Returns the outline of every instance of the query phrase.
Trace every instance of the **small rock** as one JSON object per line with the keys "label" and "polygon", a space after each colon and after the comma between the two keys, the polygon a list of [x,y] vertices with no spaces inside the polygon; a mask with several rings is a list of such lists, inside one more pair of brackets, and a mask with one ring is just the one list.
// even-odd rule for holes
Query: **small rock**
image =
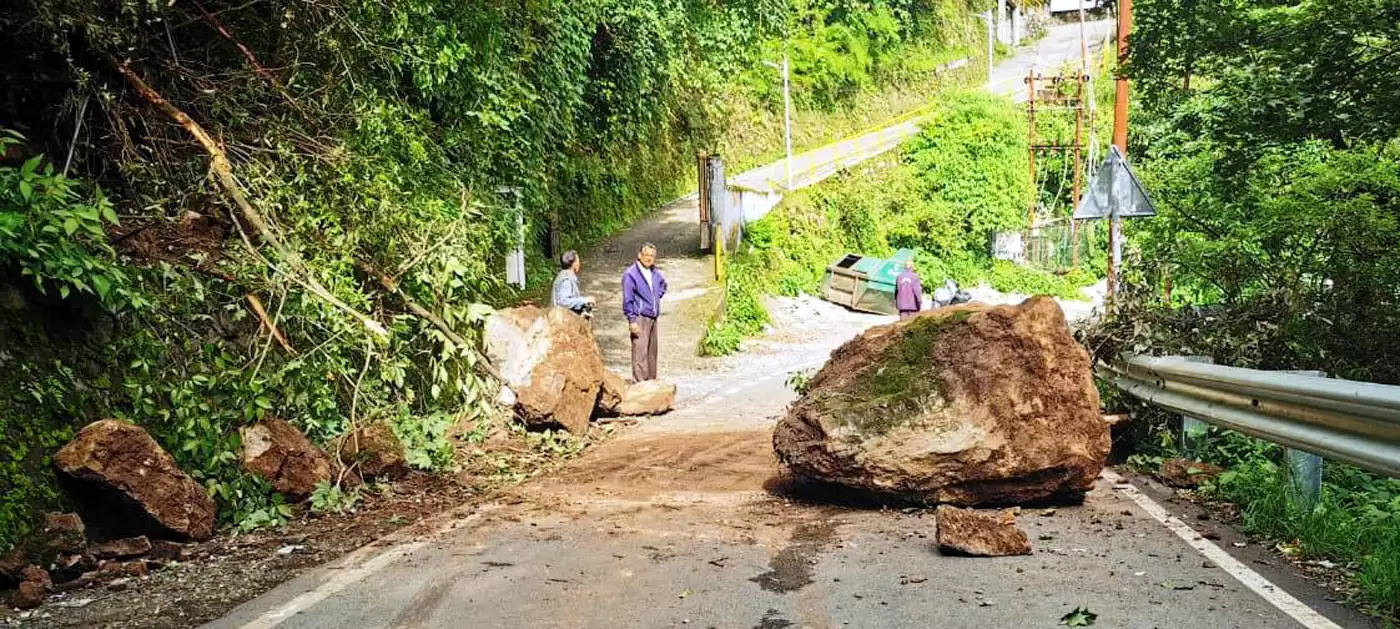
{"label": "small rock", "polygon": [[1218,567],[1213,562],[1209,561],[1204,561],[1201,568],[1212,569]]}
{"label": "small rock", "polygon": [[60,553],[81,553],[86,545],[85,526],[79,515],[75,513],[50,513],[45,515],[44,535],[48,537],[47,548]]}
{"label": "small rock", "polygon": [[1057,513],[1057,509],[1053,508],[1048,508],[1050,509],[1046,509],[1039,514],[1042,517],[1049,517],[1053,516]]}
{"label": "small rock", "polygon": [[276,551],[278,556],[287,556],[306,548],[304,545],[288,545],[280,548]]}
{"label": "small rock", "polygon": [[[630,384],[626,379],[609,369],[604,369],[602,379],[601,388],[597,405],[598,410],[606,414],[619,414],[619,409],[627,393]],[[510,406],[514,405],[513,400]]]}
{"label": "small rock", "polygon": [[20,583],[14,592],[10,595],[9,603],[12,607],[22,610],[28,610],[36,608],[43,603],[48,593],[48,587],[40,583],[25,581]]}
{"label": "small rock", "polygon": [[402,444],[386,422],[377,422],[343,435],[337,442],[340,458],[348,465],[353,465],[360,476],[367,480],[372,479],[396,479],[406,474],[408,470]]}
{"label": "small rock", "polygon": [[1247,542],[1234,542],[1233,541],[1232,546],[1236,548],[1243,548],[1247,546]]}
{"label": "small rock", "polygon": [[26,582],[35,583],[41,585],[45,591],[51,589],[53,584],[52,580],[48,572],[36,565],[31,565],[26,567],[22,573],[23,579]]}
{"label": "small rock", "polygon": [[107,589],[114,591],[122,591],[126,589],[131,580],[130,578],[119,578],[113,580],[107,584]]}
{"label": "small rock", "polygon": [[1015,516],[1017,510],[1013,509],[983,511],[940,505],[936,509],[936,540],[941,551],[978,556],[1002,556],[1031,554],[1031,546],[1025,533],[1016,527]]}
{"label": "small rock", "polygon": [[119,559],[147,555],[152,549],[152,544],[145,535],[135,537],[112,540],[93,546],[89,549],[91,554],[100,559]]}
{"label": "small rock", "polygon": [[676,393],[676,385],[658,380],[649,380],[632,384],[627,389],[617,411],[620,415],[629,416],[660,415],[673,409]]}
{"label": "small rock", "polygon": [[0,589],[7,589],[13,587],[24,580],[22,574],[24,570],[29,564],[27,557],[20,550],[16,549],[0,557]]}
{"label": "small rock", "polygon": [[1174,458],[1163,462],[1157,476],[1164,483],[1175,488],[1192,489],[1198,487],[1203,483],[1212,481],[1224,471],[1221,467],[1215,465],[1193,461],[1181,458]]}
{"label": "small rock", "polygon": [[186,551],[184,546],[176,542],[165,540],[156,540],[151,543],[151,549],[149,556],[153,559],[168,561],[180,560],[185,558]]}
{"label": "small rock", "polygon": [[59,555],[54,561],[49,571],[52,578],[57,582],[66,582],[74,580],[83,574],[96,568],[96,560],[92,555],[85,554],[67,554]]}

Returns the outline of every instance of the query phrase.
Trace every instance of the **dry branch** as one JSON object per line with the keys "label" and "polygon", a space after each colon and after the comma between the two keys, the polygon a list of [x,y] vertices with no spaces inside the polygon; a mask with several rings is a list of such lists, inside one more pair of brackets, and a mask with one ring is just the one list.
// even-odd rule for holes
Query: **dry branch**
{"label": "dry branch", "polygon": [[[420,304],[410,296],[401,291],[396,280],[382,273],[367,262],[357,260],[356,264],[361,271],[373,278],[387,291],[397,296],[414,315],[427,321],[444,334],[453,344],[463,348],[471,347],[469,343],[457,333],[440,317]],[[499,373],[487,362],[479,360],[475,363],[484,371],[495,379],[504,382]]]}
{"label": "dry branch", "polygon": [[306,267],[300,255],[285,244],[262,215],[251,205],[234,175],[225,153],[200,125],[181,110],[166,100],[131,69],[128,62],[118,62],[113,58],[111,62],[141,96],[151,104],[163,111],[194,137],[211,156],[211,168],[221,186],[239,209],[242,216],[291,268],[285,272],[289,278],[329,304],[353,316],[371,331],[381,336],[387,336],[387,331],[376,321],[345,303],[327,290]]}
{"label": "dry branch", "polygon": [[245,298],[249,304],[251,309],[260,320],[262,324],[283,349],[290,354],[296,355],[296,351],[292,347],[286,338],[266,311],[260,299],[256,294],[250,292],[245,294]]}

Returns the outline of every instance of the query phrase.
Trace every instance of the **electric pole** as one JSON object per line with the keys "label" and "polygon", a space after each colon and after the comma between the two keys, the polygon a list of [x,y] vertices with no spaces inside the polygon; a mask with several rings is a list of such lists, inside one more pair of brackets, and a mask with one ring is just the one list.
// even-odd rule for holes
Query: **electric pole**
{"label": "electric pole", "polygon": [[[1116,82],[1114,121],[1112,142],[1126,159],[1127,153],[1127,140],[1129,93],[1128,81],[1124,70],[1128,57],[1129,34],[1131,30],[1131,22],[1132,0],[1118,0],[1117,37],[1118,64]],[[1121,221],[1116,212],[1112,212],[1109,218],[1109,246],[1110,252],[1107,282],[1107,297],[1111,299],[1116,291],[1121,263],[1122,238],[1121,229]]]}

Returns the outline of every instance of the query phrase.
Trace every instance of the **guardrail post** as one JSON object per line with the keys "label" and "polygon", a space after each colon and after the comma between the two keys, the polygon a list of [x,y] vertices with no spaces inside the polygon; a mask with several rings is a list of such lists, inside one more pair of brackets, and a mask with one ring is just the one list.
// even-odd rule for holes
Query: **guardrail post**
{"label": "guardrail post", "polygon": [[1306,506],[1311,507],[1317,504],[1320,499],[1323,461],[1321,457],[1312,453],[1292,448],[1285,448],[1285,454],[1289,479],[1296,497]]}
{"label": "guardrail post", "polygon": [[[1313,453],[1285,446],[1285,460],[1288,477],[1296,498],[1309,508],[1316,505],[1320,499],[1323,464],[1322,457]],[[1327,378],[1327,372],[1311,370],[1295,370],[1287,373]]]}
{"label": "guardrail post", "polygon": [[[1189,457],[1193,457],[1198,454],[1198,445],[1203,439],[1208,430],[1209,424],[1195,417],[1182,413],[1181,420],[1180,441],[1184,453]],[[1213,364],[1213,358],[1209,356],[1185,356],[1184,359],[1190,362]]]}

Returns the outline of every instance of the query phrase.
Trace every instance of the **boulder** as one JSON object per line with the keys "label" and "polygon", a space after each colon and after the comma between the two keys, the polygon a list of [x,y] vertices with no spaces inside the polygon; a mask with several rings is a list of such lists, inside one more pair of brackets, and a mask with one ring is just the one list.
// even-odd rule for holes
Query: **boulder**
{"label": "boulder", "polygon": [[617,413],[626,416],[655,415],[666,413],[673,408],[676,394],[676,385],[658,380],[648,380],[632,384],[627,388],[622,400],[618,406]]}
{"label": "boulder", "polygon": [[45,516],[43,532],[47,548],[56,553],[81,553],[87,544],[85,526],[79,515],[75,513],[50,513]]}
{"label": "boulder", "polygon": [[487,320],[485,326],[486,355],[516,395],[515,413],[530,428],[561,427],[573,433],[585,432],[598,401],[605,370],[591,327],[586,320],[563,308],[541,309],[532,305],[494,312]]}
{"label": "boulder", "polygon": [[80,494],[77,498],[88,503],[92,513],[102,515],[113,529],[203,540],[213,536],[217,510],[214,501],[203,487],[179,469],[173,458],[158,445],[143,428],[122,421],[109,419],[89,424],[55,455],[54,462],[60,471],[75,482]]}
{"label": "boulder", "polygon": [[37,608],[43,603],[50,589],[41,583],[25,581],[20,583],[9,599],[9,604],[16,609],[25,610]]}
{"label": "boulder", "polygon": [[116,559],[142,556],[151,552],[152,544],[146,536],[135,537],[113,540],[89,547],[89,553],[100,559]]}
{"label": "boulder", "polygon": [[1194,489],[1206,482],[1214,481],[1225,469],[1212,464],[1193,461],[1182,458],[1174,458],[1165,461],[1161,464],[1158,474],[1158,478],[1171,487],[1188,489]]}
{"label": "boulder", "polygon": [[872,328],[838,348],[776,427],[773,438],[776,456],[800,478],[826,482],[900,500],[968,506],[1082,499],[1100,472],[1110,447],[1108,425],[1102,420],[1088,353],[1073,339],[1057,304],[1049,297],[1034,297],[1018,305],[996,306],[969,304],[935,310],[895,323]]}
{"label": "boulder", "polygon": [[609,369],[604,369],[597,406],[598,410],[604,414],[613,415],[619,414],[619,409],[630,385],[626,379]]}
{"label": "boulder", "polygon": [[337,441],[337,449],[340,459],[344,464],[353,468],[355,475],[365,480],[398,478],[406,474],[408,469],[402,445],[388,424],[384,422],[376,422],[342,435]]}
{"label": "boulder", "polygon": [[331,481],[332,467],[329,457],[312,443],[294,426],[283,420],[269,417],[242,429],[242,462],[244,469],[268,480],[275,490],[294,501],[301,501],[309,498],[318,484]]}
{"label": "boulder", "polygon": [[152,548],[149,556],[153,559],[164,561],[174,561],[181,560],[186,558],[187,552],[184,546],[175,542],[164,540],[156,540],[152,542]]}
{"label": "boulder", "polygon": [[1031,553],[1031,548],[1027,535],[1016,526],[1016,509],[992,510],[977,510],[941,505],[936,509],[936,539],[939,550],[945,553],[978,556],[997,556],[1026,555]]}
{"label": "boulder", "polygon": [[0,557],[0,589],[8,589],[13,587],[24,580],[23,572],[30,563],[24,552],[18,549],[14,549]]}
{"label": "boulder", "polygon": [[37,583],[43,586],[46,591],[54,585],[48,572],[36,565],[31,565],[26,567],[22,573],[23,581]]}

